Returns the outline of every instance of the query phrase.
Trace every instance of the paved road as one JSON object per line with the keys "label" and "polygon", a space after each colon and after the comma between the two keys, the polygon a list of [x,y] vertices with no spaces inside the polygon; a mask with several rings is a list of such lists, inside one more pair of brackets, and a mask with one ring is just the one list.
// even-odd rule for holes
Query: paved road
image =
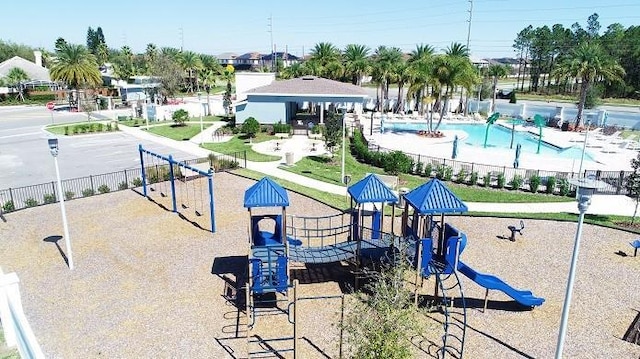
{"label": "paved road", "polygon": [[[51,137],[50,133],[43,130],[43,126],[51,122],[51,114],[43,107],[12,107],[10,108],[0,108],[0,188],[18,187],[46,182],[55,180],[55,170],[46,140]],[[117,171],[137,166],[139,162],[137,148],[139,143],[151,150],[165,154],[173,154],[176,159],[180,160],[194,158],[191,154],[151,141],[137,138],[128,134],[120,132],[116,133],[84,135],[71,137],[59,136],[60,151],[59,162],[62,179]],[[76,113],[54,112],[54,123],[76,122],[86,120],[86,113]],[[98,114],[91,117],[103,117]]]}

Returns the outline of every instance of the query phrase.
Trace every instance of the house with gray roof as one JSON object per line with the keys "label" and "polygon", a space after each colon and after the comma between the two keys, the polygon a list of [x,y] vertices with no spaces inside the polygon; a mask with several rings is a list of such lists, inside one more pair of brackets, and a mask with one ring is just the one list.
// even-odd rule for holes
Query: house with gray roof
{"label": "house with gray roof", "polygon": [[30,61],[18,56],[15,56],[1,63],[0,64],[0,78],[6,77],[10,72],[14,68],[20,68],[26,73],[30,80],[34,81],[50,81],[49,70],[41,65]]}
{"label": "house with gray roof", "polygon": [[236,123],[242,123],[251,116],[263,124],[274,124],[280,122],[290,124],[294,127],[308,125],[297,123],[296,114],[303,103],[308,102],[316,105],[318,116],[318,123],[323,123],[324,111],[328,106],[339,107],[363,103],[368,96],[366,91],[361,87],[350,84],[312,76],[304,76],[298,78],[280,81],[275,81],[268,85],[259,87],[246,91],[246,100],[236,105]]}

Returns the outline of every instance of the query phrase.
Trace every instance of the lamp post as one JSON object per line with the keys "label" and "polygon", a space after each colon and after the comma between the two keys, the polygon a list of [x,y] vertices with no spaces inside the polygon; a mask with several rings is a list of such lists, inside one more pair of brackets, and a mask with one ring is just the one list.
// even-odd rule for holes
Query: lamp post
{"label": "lamp post", "polygon": [[585,136],[583,144],[579,168],[578,177],[582,176],[583,164],[586,148],[588,137],[589,129],[590,125],[590,121],[587,121],[586,125],[587,125],[586,129]]}
{"label": "lamp post", "polygon": [[52,139],[48,139],[48,143],[51,154],[53,156],[56,173],[58,190],[58,196],[60,203],[63,224],[64,236],[66,247],[66,254],[68,262],[69,269],[73,270],[74,266],[71,247],[68,225],[66,215],[65,205],[59,168],[57,159],[58,153],[58,141],[57,137]]}
{"label": "lamp post", "polygon": [[346,185],[345,176],[345,158],[346,134],[345,136],[346,128],[346,110],[342,115],[342,148],[341,169],[341,182]]}
{"label": "lamp post", "polygon": [[202,111],[203,113],[203,108],[201,100],[201,92],[198,92],[198,102],[199,106],[200,124],[200,137],[199,135],[200,140],[200,144],[204,143],[203,142],[203,135],[202,133],[204,128],[203,127],[203,116]]}
{"label": "lamp post", "polygon": [[564,302],[555,356],[556,359],[562,358],[562,354],[567,327],[567,324],[572,295],[579,249],[581,238],[582,227],[585,213],[590,205],[592,196],[594,195],[596,189],[600,187],[601,183],[592,178],[569,179],[569,183],[577,187],[577,193],[579,216],[572,257]]}

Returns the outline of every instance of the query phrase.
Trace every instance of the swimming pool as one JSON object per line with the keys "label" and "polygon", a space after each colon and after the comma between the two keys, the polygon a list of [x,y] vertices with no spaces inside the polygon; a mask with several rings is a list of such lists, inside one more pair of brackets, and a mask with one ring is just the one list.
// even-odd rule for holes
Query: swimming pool
{"label": "swimming pool", "polygon": [[[443,124],[437,129],[441,131],[463,131],[469,136],[461,142],[467,145],[477,147],[483,147],[486,128],[486,124]],[[511,139],[511,129],[505,127],[500,125],[493,125],[489,130],[487,144],[487,148],[499,148],[510,149]],[[540,150],[540,155],[552,156],[571,159],[580,159],[582,155],[582,147],[573,146],[568,148],[560,148],[543,141]],[[527,132],[515,131],[514,136],[513,149],[519,142],[522,146],[522,152],[536,154],[538,143],[538,136]],[[384,131],[399,132],[415,132],[428,129],[426,123],[396,123],[384,123]],[[594,160],[592,156],[585,152],[585,160]]]}

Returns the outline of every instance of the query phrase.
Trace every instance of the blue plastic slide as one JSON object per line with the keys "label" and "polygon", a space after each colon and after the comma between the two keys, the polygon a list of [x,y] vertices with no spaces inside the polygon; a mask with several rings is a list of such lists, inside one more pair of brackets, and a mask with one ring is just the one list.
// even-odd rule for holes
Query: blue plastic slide
{"label": "blue plastic slide", "polygon": [[519,303],[523,305],[532,307],[541,305],[545,302],[544,298],[535,297],[531,291],[522,290],[518,290],[510,286],[498,277],[491,275],[479,273],[461,261],[458,261],[458,271],[466,276],[479,285],[487,289],[494,290],[500,290]]}

